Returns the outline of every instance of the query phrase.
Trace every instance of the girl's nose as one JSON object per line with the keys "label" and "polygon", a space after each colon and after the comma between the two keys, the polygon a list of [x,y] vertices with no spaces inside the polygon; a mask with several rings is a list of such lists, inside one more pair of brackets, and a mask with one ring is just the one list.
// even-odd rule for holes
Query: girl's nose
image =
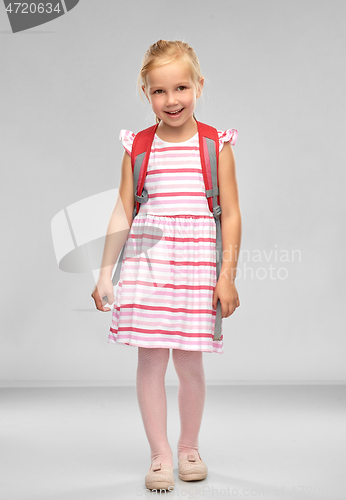
{"label": "girl's nose", "polygon": [[166,101],[166,105],[173,105],[177,103],[177,100],[173,93],[167,93],[166,96],[167,94]]}

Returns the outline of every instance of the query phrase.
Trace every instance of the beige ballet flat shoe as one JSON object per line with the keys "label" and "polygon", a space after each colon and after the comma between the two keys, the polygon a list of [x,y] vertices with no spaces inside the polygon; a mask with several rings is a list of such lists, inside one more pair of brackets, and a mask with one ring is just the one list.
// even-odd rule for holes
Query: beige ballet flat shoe
{"label": "beige ballet flat shoe", "polygon": [[184,481],[202,480],[206,478],[208,473],[208,469],[206,465],[202,460],[198,452],[199,459],[192,455],[187,455],[187,457],[180,460],[178,460],[179,470],[179,478]]}
{"label": "beige ballet flat shoe", "polygon": [[173,471],[173,467],[163,464],[159,463],[155,465],[151,465],[148,473],[145,478],[145,485],[147,489],[154,490],[173,490],[175,485]]}

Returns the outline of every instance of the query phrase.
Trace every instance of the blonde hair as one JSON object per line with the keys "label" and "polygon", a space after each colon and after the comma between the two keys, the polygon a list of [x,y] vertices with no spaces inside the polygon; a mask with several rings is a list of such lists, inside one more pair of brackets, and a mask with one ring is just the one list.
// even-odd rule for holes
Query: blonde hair
{"label": "blonde hair", "polygon": [[[153,69],[178,60],[180,62],[186,65],[197,89],[199,89],[200,85],[199,81],[202,76],[198,58],[194,50],[185,42],[177,40],[173,41],[159,40],[151,45],[143,57],[141,68],[138,79],[138,85],[140,96],[143,102],[141,90],[141,82],[146,89],[148,87],[147,78],[148,72]],[[156,123],[162,121],[156,115]]]}

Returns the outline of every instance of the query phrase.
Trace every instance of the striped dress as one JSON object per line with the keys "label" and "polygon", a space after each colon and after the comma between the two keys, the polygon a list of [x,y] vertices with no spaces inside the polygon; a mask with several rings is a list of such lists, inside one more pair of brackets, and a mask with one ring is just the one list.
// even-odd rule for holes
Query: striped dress
{"label": "striped dress", "polygon": [[[186,141],[177,143],[163,141],[156,134],[152,145],[144,187],[148,191],[149,201],[140,205],[139,212],[133,221],[126,243],[119,281],[112,310],[112,317],[108,342],[141,347],[181,349],[185,350],[223,353],[223,337],[221,328],[221,340],[213,341],[216,312],[212,306],[213,291],[216,285],[216,224],[208,205],[200,160],[198,133]],[[237,132],[234,128],[224,131],[218,131],[220,152],[225,141],[235,144]],[[130,154],[135,133],[121,129],[120,138],[126,151]]]}

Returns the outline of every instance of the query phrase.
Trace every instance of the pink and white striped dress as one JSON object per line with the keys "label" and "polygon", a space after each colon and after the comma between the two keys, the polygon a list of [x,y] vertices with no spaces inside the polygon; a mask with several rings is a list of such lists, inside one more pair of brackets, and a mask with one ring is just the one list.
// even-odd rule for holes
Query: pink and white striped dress
{"label": "pink and white striped dress", "polygon": [[[152,145],[144,187],[149,195],[148,202],[141,204],[138,214],[134,219],[125,246],[124,257],[112,312],[112,320],[107,343],[118,343],[141,347],[166,348],[223,353],[223,334],[218,342],[213,340],[216,313],[211,304],[216,281],[216,224],[207,202],[200,158],[198,137],[197,133],[187,141],[176,143],[163,141],[156,134]],[[238,130],[230,129],[225,131],[218,131],[220,152],[226,140],[235,145]],[[130,154],[135,133],[122,129],[120,135],[124,148]]]}

